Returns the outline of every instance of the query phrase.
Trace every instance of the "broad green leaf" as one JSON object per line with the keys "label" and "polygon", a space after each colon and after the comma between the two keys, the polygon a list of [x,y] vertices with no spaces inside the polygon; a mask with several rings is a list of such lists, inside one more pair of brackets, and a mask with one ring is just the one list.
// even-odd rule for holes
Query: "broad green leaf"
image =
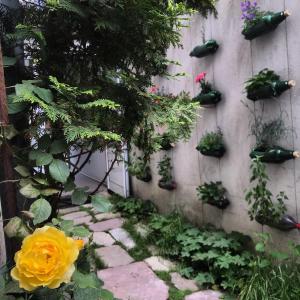
{"label": "broad green leaf", "polygon": [[38,146],[39,150],[48,150],[51,144],[52,143],[51,138],[48,134],[43,135],[40,139],[39,137],[38,143]]}
{"label": "broad green leaf", "polygon": [[43,88],[37,87],[35,87],[33,91],[38,97],[44,101],[44,102],[49,103],[53,102],[53,95],[51,91],[51,90]]}
{"label": "broad green leaf", "polygon": [[67,192],[73,191],[76,187],[75,183],[74,182],[74,178],[73,180],[70,176],[67,181],[64,185],[64,191]]}
{"label": "broad green leaf", "polygon": [[42,193],[40,194],[47,197],[48,196],[50,196],[56,194],[60,192],[61,191],[53,188],[46,188],[48,189],[44,189],[40,191]]}
{"label": "broad green leaf", "polygon": [[23,187],[24,187],[29,184],[34,185],[36,184],[29,178],[22,178],[19,183],[20,186]]}
{"label": "broad green leaf", "polygon": [[34,225],[41,223],[45,221],[50,217],[52,209],[51,206],[48,201],[45,201],[47,200],[41,198],[41,199],[36,200],[30,207],[30,209],[29,211],[34,214],[34,218],[33,221]]}
{"label": "broad green leaf", "polygon": [[100,289],[90,288],[78,288],[78,287],[74,289],[74,300],[100,300],[100,299],[102,300],[101,295],[101,291]]}
{"label": "broad green leaf", "polygon": [[89,274],[84,274],[76,270],[73,275],[72,278],[77,287],[84,289],[87,288],[92,288],[96,289],[101,287],[100,281],[99,280],[96,275],[96,274],[93,273]]}
{"label": "broad green leaf", "polygon": [[75,226],[73,229],[73,235],[77,237],[88,237],[91,233],[86,227],[82,226]]}
{"label": "broad green leaf", "polygon": [[11,94],[7,96],[8,110],[8,114],[10,114],[10,115],[19,113],[25,110],[28,106],[26,103],[22,102],[15,102],[14,99],[16,95],[15,94]]}
{"label": "broad green leaf", "polygon": [[99,299],[106,300],[113,300],[115,299],[113,293],[107,290],[103,289],[101,291],[101,298]]}
{"label": "broad green leaf", "polygon": [[17,165],[14,169],[23,177],[29,177],[31,175],[29,171],[25,166]]}
{"label": "broad green leaf", "polygon": [[62,220],[60,224],[60,226],[61,230],[63,230],[68,236],[70,233],[70,231],[71,233],[74,227],[74,222],[71,220]]}
{"label": "broad green leaf", "polygon": [[76,188],[72,194],[71,198],[72,202],[72,204],[80,205],[84,204],[87,200],[88,196],[88,193],[84,190],[86,189],[80,188]]}
{"label": "broad green leaf", "polygon": [[215,283],[214,276],[213,278],[212,274],[205,272],[201,272],[203,273],[198,273],[195,279],[198,282],[202,285],[204,284],[211,283],[209,284],[213,284]]}
{"label": "broad green leaf", "polygon": [[111,211],[112,207],[113,207],[110,201],[106,198],[100,195],[93,195],[91,198],[91,202],[93,206],[97,211],[102,212],[107,212]]}
{"label": "broad green leaf", "polygon": [[66,151],[68,146],[65,140],[61,139],[60,140],[56,140],[51,144],[50,149],[50,153],[54,154],[58,154],[62,153]]}
{"label": "broad green leaf", "polygon": [[36,166],[40,166],[49,165],[53,160],[53,156],[51,154],[42,152],[40,151],[39,150],[37,154],[36,152]]}
{"label": "broad green leaf", "polygon": [[261,242],[260,242],[256,244],[255,248],[257,252],[265,252],[265,244]]}
{"label": "broad green leaf", "polygon": [[31,150],[29,153],[29,155],[28,155],[30,160],[37,160],[35,159],[39,156],[37,155],[42,151],[38,150],[34,149],[35,150]]}
{"label": "broad green leaf", "polygon": [[18,132],[14,127],[13,125],[10,125],[3,127],[3,133],[1,134],[5,139],[10,140],[18,134]]}
{"label": "broad green leaf", "polygon": [[3,56],[3,63],[4,67],[8,67],[13,66],[15,65],[17,61],[16,57],[11,57]]}
{"label": "broad green leaf", "polygon": [[54,159],[50,165],[49,168],[50,173],[51,177],[59,182],[64,183],[66,182],[70,174],[70,171],[68,165],[63,161],[56,159]]}
{"label": "broad green leaf", "polygon": [[42,177],[42,176],[37,175],[32,178],[32,179],[38,183],[42,185],[47,185],[49,184],[47,179]]}
{"label": "broad green leaf", "polygon": [[40,191],[34,187],[30,184],[27,185],[20,189],[20,193],[27,198],[32,198],[30,199],[38,197],[40,195]]}
{"label": "broad green leaf", "polygon": [[24,224],[21,218],[17,217],[13,217],[4,228],[4,231],[6,235],[10,238],[14,237],[18,237],[23,238],[30,234],[30,233],[28,229]]}

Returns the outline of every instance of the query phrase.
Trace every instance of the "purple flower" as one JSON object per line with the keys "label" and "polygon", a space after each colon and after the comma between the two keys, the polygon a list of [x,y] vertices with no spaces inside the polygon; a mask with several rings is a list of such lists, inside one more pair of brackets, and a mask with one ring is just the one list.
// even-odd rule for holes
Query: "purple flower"
{"label": "purple flower", "polygon": [[249,21],[252,21],[256,16],[259,8],[258,7],[257,1],[254,1],[252,4],[251,1],[247,1],[245,0],[240,3],[242,14],[241,19]]}

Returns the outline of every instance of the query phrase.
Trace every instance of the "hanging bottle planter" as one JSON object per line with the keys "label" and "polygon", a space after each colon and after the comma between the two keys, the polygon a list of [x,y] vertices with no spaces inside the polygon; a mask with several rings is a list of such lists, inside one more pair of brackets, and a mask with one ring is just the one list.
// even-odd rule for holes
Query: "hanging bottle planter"
{"label": "hanging bottle planter", "polygon": [[128,166],[128,171],[130,175],[134,176],[139,180],[140,180],[144,182],[150,182],[152,179],[151,170],[148,164],[148,161],[143,159],[140,157],[138,158]]}
{"label": "hanging bottle planter", "polygon": [[165,155],[162,161],[160,161],[158,165],[159,169],[159,175],[162,177],[159,181],[158,185],[160,188],[168,190],[172,190],[176,189],[176,184],[173,180],[171,170],[172,172],[171,159],[167,156]]}
{"label": "hanging bottle planter", "polygon": [[175,145],[174,141],[171,136],[167,133],[165,133],[160,136],[160,142],[161,150],[168,151],[175,147]]}
{"label": "hanging bottle planter", "polygon": [[196,101],[200,103],[200,105],[204,106],[208,106],[215,105],[219,102],[221,101],[221,93],[218,91],[213,89],[210,83],[209,83],[205,80],[206,74],[206,72],[201,72],[203,73],[198,74],[195,80],[195,82],[200,84],[201,90],[201,91],[197,96],[193,98],[193,101]]}
{"label": "hanging bottle planter", "polygon": [[270,227],[275,228],[282,231],[287,231],[295,229],[300,229],[300,223],[299,223],[292,217],[288,215],[283,215],[281,219],[277,222],[275,222],[267,218],[262,217],[258,216],[255,219],[258,223],[262,225],[266,225]]}
{"label": "hanging bottle planter", "polygon": [[217,42],[214,40],[213,39],[206,41],[203,45],[199,46],[197,46],[190,52],[190,56],[193,57],[201,58],[215,53],[218,50],[219,46]]}
{"label": "hanging bottle planter", "polygon": [[287,10],[280,12],[275,13],[273,12],[265,12],[260,10],[258,6],[256,1],[252,3],[248,1],[241,2],[242,18],[244,21],[244,26],[242,32],[246,40],[251,40],[255,38],[268,33],[276,29],[280,23],[281,23],[291,14]]}
{"label": "hanging bottle planter", "polygon": [[247,98],[254,101],[275,97],[279,97],[282,93],[291,88],[295,86],[295,81],[293,80],[286,81],[280,80],[280,76],[273,71],[266,68],[261,71],[256,75],[247,81],[245,88],[247,94]]}
{"label": "hanging bottle planter", "polygon": [[215,157],[219,158],[223,156],[225,154],[226,150],[223,139],[223,135],[220,129],[219,128],[217,132],[210,132],[205,134],[201,139],[197,147],[196,148],[202,155]]}
{"label": "hanging bottle planter", "polygon": [[268,147],[262,146],[260,146],[255,148],[251,151],[250,155],[251,159],[259,157],[262,162],[269,163],[282,163],[288,160],[298,158],[300,157],[300,152],[291,150],[287,150],[283,148],[278,146]]}
{"label": "hanging bottle planter", "polygon": [[226,189],[222,186],[222,182],[218,181],[219,182],[215,182],[205,183],[197,188],[198,196],[199,200],[203,201],[203,202],[211,205],[216,207],[220,209],[225,209],[230,203],[230,202],[225,195],[226,193]]}

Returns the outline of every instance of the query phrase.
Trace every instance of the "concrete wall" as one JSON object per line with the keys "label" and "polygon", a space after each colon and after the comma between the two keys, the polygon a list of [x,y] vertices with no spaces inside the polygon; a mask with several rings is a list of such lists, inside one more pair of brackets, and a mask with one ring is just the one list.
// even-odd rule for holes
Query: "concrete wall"
{"label": "concrete wall", "polygon": [[[266,119],[276,117],[283,111],[286,125],[295,129],[282,144],[287,148],[300,150],[300,106],[299,102],[300,90],[300,40],[299,36],[300,20],[300,2],[293,0],[260,0],[260,7],[265,10],[280,11],[288,8],[293,14],[272,33],[261,37],[251,42],[245,40],[241,34],[242,21],[240,19],[240,0],[219,0],[217,4],[219,15],[217,20],[212,16],[205,20],[197,14],[190,20],[190,27],[182,30],[183,49],[169,49],[168,54],[170,59],[178,60],[182,66],[171,66],[169,71],[173,73],[186,72],[187,76],[177,81],[157,79],[156,83],[167,91],[176,94],[183,90],[190,92],[193,97],[199,92],[199,87],[193,81],[198,72],[206,71],[208,80],[223,94],[223,101],[218,104],[216,108],[202,109],[189,142],[177,144],[170,154],[172,158],[174,177],[179,187],[171,193],[158,188],[157,162],[163,157],[164,153],[160,152],[154,155],[152,161],[153,181],[149,184],[133,179],[133,190],[136,195],[146,199],[151,199],[158,205],[162,212],[172,211],[175,207],[181,210],[183,214],[196,224],[211,223],[228,231],[237,230],[251,235],[255,232],[264,231],[271,232],[275,242],[279,242],[283,245],[289,240],[299,240],[300,236],[296,230],[285,233],[251,222],[247,213],[247,204],[244,199],[245,191],[249,185],[249,152],[255,141],[249,134],[249,123],[251,114],[241,101],[242,100],[259,113],[264,109]],[[295,88],[284,93],[279,100],[264,101],[264,108],[261,103],[254,104],[243,95],[244,82],[254,74],[266,67],[274,70],[285,79],[295,79],[298,84]],[[279,165],[268,164],[271,190],[275,194],[281,190],[285,191],[290,199],[287,201],[288,213],[298,219],[300,206],[300,160],[291,160]],[[221,180],[228,191],[231,205],[223,211],[197,201],[196,187],[205,182]],[[194,149],[205,131],[215,130],[218,126],[222,129],[228,151],[222,159],[204,157]],[[200,59],[188,57],[191,49],[198,44],[202,44],[203,37],[207,39],[214,38],[219,42],[220,48],[215,55]]]}

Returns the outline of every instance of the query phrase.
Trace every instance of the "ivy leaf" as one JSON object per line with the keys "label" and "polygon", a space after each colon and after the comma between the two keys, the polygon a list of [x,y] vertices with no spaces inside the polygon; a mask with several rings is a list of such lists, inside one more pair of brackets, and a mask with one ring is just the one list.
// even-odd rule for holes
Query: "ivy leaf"
{"label": "ivy leaf", "polygon": [[72,232],[74,236],[79,237],[88,237],[90,234],[90,232],[86,227],[82,226],[76,226],[73,228],[73,232]]}
{"label": "ivy leaf", "polygon": [[97,211],[102,212],[107,212],[111,211],[112,207],[113,207],[110,201],[106,198],[100,195],[93,195],[91,198],[91,202],[93,206]]}
{"label": "ivy leaf", "polygon": [[59,182],[64,183],[66,182],[70,174],[70,171],[68,166],[64,161],[56,159],[54,159],[50,165],[49,168],[49,170],[51,177]]}
{"label": "ivy leaf", "polygon": [[87,200],[88,196],[88,194],[85,190],[84,188],[76,188],[72,194],[71,198],[72,202],[72,204],[80,205],[84,204]]}
{"label": "ivy leaf", "polygon": [[29,171],[25,166],[17,165],[14,169],[23,177],[29,177],[31,175]]}
{"label": "ivy leaf", "polygon": [[50,196],[56,194],[61,191],[58,190],[53,188],[48,188],[40,191],[42,193],[40,194],[47,197],[48,196]]}
{"label": "ivy leaf", "polygon": [[66,151],[68,146],[67,145],[66,141],[62,139],[58,140],[56,140],[51,144],[50,149],[50,153],[54,154],[58,154],[62,153]]}
{"label": "ivy leaf", "polygon": [[33,224],[35,225],[41,223],[45,221],[50,217],[52,209],[50,204],[49,203],[49,202],[44,199],[41,198],[41,199],[36,200],[30,207],[29,211],[34,214]]}
{"label": "ivy leaf", "polygon": [[20,193],[27,198],[33,199],[34,198],[38,197],[40,195],[40,191],[34,187],[30,184],[27,185],[20,189]]}

